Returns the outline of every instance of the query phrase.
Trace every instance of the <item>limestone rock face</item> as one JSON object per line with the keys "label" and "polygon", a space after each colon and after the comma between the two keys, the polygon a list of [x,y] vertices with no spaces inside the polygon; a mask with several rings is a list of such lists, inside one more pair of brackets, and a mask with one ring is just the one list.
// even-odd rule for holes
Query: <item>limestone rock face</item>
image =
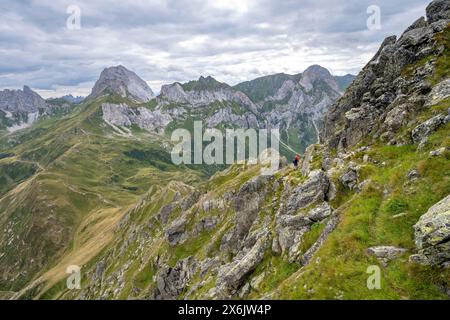
{"label": "limestone rock face", "polygon": [[318,142],[319,131],[322,125],[323,115],[334,102],[341,96],[343,91],[354,78],[350,75],[334,78],[326,68],[315,65],[307,69],[304,73],[296,75],[273,75],[250,81],[232,87],[209,76],[185,83],[175,83],[162,86],[160,95],[152,101],[154,95],[144,81],[134,73],[121,66],[108,68],[103,71],[87,99],[91,99],[113,94],[129,99],[133,102],[143,103],[151,101],[155,104],[151,109],[140,108],[126,109],[122,107],[114,109],[104,107],[105,121],[109,124],[128,127],[135,124],[144,129],[153,132],[160,132],[171,122],[184,126],[189,117],[203,121],[206,127],[212,128],[233,127],[246,129],[279,128],[281,133],[293,138],[297,145],[293,146],[299,152],[311,144]]}
{"label": "limestone rock face", "polygon": [[161,110],[156,110],[152,111],[144,107],[132,108],[125,104],[116,104],[106,103],[102,105],[103,120],[110,125],[117,127],[131,127],[132,125],[136,125],[142,129],[155,133],[162,132],[165,128],[172,120],[171,116],[162,112]]}
{"label": "limestone rock face", "polygon": [[209,128],[232,125],[241,128],[280,128],[280,132],[289,132],[290,136],[296,135],[302,143],[293,147],[300,151],[312,143],[316,143],[323,116],[331,104],[337,100],[354,76],[333,77],[327,69],[316,65],[309,68],[302,74],[294,75],[277,74],[264,77],[242,83],[232,87],[211,77],[201,77],[197,80],[182,84],[178,83],[163,86],[157,99],[159,108],[170,115],[174,119],[184,120],[188,112],[179,112],[175,114],[175,110],[183,109],[203,120]]}
{"label": "limestone rock face", "polygon": [[199,81],[193,81],[184,85],[177,83],[162,86],[161,93],[159,97],[161,101],[168,103],[175,103],[188,104],[195,108],[209,105],[217,101],[221,102],[226,101],[234,102],[244,106],[255,113],[256,107],[252,101],[244,94],[231,88],[231,87],[223,83],[217,81],[211,77],[200,77]]}
{"label": "limestone rock face", "polygon": [[264,124],[273,127],[278,127],[282,130],[294,132],[298,131],[299,138],[302,142],[303,148],[318,141],[318,132],[322,125],[323,115],[329,108],[342,94],[342,93],[354,77],[350,75],[342,77],[333,77],[328,70],[318,65],[314,65],[306,69],[303,73],[294,75],[279,74],[263,77],[250,81],[239,84],[235,88],[243,92],[250,97],[257,106],[259,118],[264,119]]}
{"label": "limestone rock face", "polygon": [[94,86],[91,93],[86,99],[94,99],[104,95],[113,93],[125,98],[128,98],[139,103],[144,103],[150,101],[155,95],[145,81],[140,78],[133,72],[122,66],[117,66],[104,69]]}
{"label": "limestone rock face", "polygon": [[256,116],[252,113],[247,113],[243,115],[236,115],[229,106],[221,109],[215,113],[207,119],[207,125],[210,129],[216,127],[221,124],[231,124],[235,125],[240,128],[259,128],[259,122]]}
{"label": "limestone rock face", "polygon": [[233,125],[242,128],[259,128],[260,124],[257,118],[257,106],[243,93],[234,89],[226,84],[219,82],[211,77],[201,77],[196,81],[192,81],[184,84],[176,83],[162,86],[161,93],[158,97],[158,106],[176,118],[185,119],[185,114],[173,115],[175,105],[179,108],[189,109],[191,113],[197,114],[200,118],[205,120],[207,127],[213,128],[222,125]]}
{"label": "limestone rock face", "polygon": [[415,242],[419,254],[411,256],[411,260],[419,263],[435,265],[444,263],[450,261],[450,195],[445,198],[433,206],[422,216],[414,227],[415,233]]}

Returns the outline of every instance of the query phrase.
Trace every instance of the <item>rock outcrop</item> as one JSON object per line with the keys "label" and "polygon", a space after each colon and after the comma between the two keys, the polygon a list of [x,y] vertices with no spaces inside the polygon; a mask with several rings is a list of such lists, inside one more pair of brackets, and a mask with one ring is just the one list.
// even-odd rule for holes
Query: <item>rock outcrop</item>
{"label": "rock outcrop", "polygon": [[297,211],[308,207],[316,203],[320,203],[327,199],[327,195],[329,188],[330,184],[329,179],[323,171],[319,170],[315,170],[310,173],[307,180],[292,191],[291,196],[287,199],[286,208],[286,214],[290,215],[294,215]]}
{"label": "rock outcrop", "polygon": [[447,120],[446,116],[442,115],[438,115],[434,117],[417,126],[412,132],[412,139],[414,143],[422,143],[434,132],[441,126],[445,124],[446,124]]}
{"label": "rock outcrop", "polygon": [[174,300],[178,298],[181,293],[186,287],[190,279],[195,273],[197,265],[192,257],[187,258],[182,260],[179,260],[173,268],[166,265],[162,267],[156,276],[156,280],[157,288],[153,294],[152,298],[158,300]]}
{"label": "rock outcrop", "polygon": [[409,260],[424,264],[438,265],[450,261],[450,195],[433,206],[423,215],[414,227],[415,233],[415,242],[418,250],[418,254],[411,256]]}
{"label": "rock outcrop", "polygon": [[436,40],[436,36],[446,28],[449,22],[448,18],[449,14],[448,1],[433,1],[427,9],[428,20],[419,19],[404,32],[398,40],[396,36],[386,38],[378,52],[364,68],[340,100],[332,107],[326,116],[325,127],[322,133],[322,140],[327,142],[330,147],[344,148],[354,146],[364,139],[370,136],[374,138],[380,137],[386,142],[392,144],[406,143],[396,137],[396,133],[407,124],[414,120],[415,115],[432,103],[436,103],[447,96],[441,88],[446,88],[447,79],[441,84],[433,87],[427,79],[433,75],[436,59],[430,59],[422,64],[418,63],[427,57],[441,55],[444,49]]}
{"label": "rock outcrop", "polygon": [[[279,128],[282,134],[294,141],[285,141],[299,151],[318,141],[318,135],[322,122],[323,115],[328,109],[342,94],[342,90],[346,88],[353,79],[353,76],[333,77],[327,69],[314,64],[303,73],[296,75],[275,75],[249,81],[232,87],[209,76],[185,83],[175,83],[162,86],[160,94],[155,100],[153,93],[146,83],[134,73],[121,66],[107,68],[102,72],[91,93],[85,100],[91,100],[113,94],[129,99],[134,103],[150,103],[147,111],[143,106],[137,109],[123,106],[110,109],[111,103],[103,106],[104,120],[122,134],[129,134],[129,127],[134,124],[147,131],[161,133],[171,122],[182,127],[192,118],[203,121],[208,128],[221,128],[230,126],[247,129],[270,128]],[[260,95],[254,92],[265,92]]]}
{"label": "rock outcrop", "polygon": [[243,247],[241,241],[245,239],[257,217],[262,204],[265,200],[265,197],[268,191],[268,183],[272,177],[269,176],[258,176],[243,185],[232,199],[232,203],[236,212],[234,226],[222,239],[221,246],[221,250],[225,250],[236,253]]}
{"label": "rock outcrop", "polygon": [[167,228],[165,232],[165,236],[168,242],[171,246],[178,244],[186,239],[187,236],[186,231],[186,225],[187,221],[182,217],[173,221],[171,225]]}
{"label": "rock outcrop", "polygon": [[445,19],[450,20],[450,4],[448,0],[438,0],[430,3],[426,10],[427,12],[427,19],[430,23],[437,22],[437,21]]}
{"label": "rock outcrop", "polygon": [[261,235],[253,247],[246,252],[241,252],[241,255],[237,257],[234,261],[229,264],[225,265],[219,270],[216,293],[217,297],[220,298],[226,297],[234,294],[241,285],[246,276],[260,264],[264,256],[265,251],[269,245],[268,233]]}
{"label": "rock outcrop", "polygon": [[377,246],[375,247],[371,247],[367,249],[368,253],[375,256],[384,266],[386,266],[388,262],[397,258],[401,255],[408,251],[404,248],[400,248],[392,246]]}

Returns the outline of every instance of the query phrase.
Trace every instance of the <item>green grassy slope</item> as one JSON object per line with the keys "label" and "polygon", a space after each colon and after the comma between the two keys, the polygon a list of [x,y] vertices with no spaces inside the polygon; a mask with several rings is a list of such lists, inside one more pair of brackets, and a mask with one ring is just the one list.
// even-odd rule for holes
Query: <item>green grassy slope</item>
{"label": "green grassy slope", "polygon": [[[196,184],[204,174],[185,167],[180,168],[173,165],[167,150],[162,146],[164,141],[156,137],[137,130],[131,139],[118,136],[101,120],[101,104],[105,99],[80,106],[78,111],[63,119],[47,119],[30,128],[0,139],[1,152],[6,156],[0,162],[1,177],[5,181],[0,190],[0,227],[9,231],[0,235],[0,267],[4,276],[0,282],[0,289],[16,291],[24,287],[26,283],[53,266],[61,259],[77,249],[75,241],[82,225],[97,214],[99,218],[86,227],[92,231],[103,227],[100,217],[109,212],[119,218],[130,204],[134,203],[154,185],[165,185],[174,179]],[[16,272],[19,265],[21,272]]]}

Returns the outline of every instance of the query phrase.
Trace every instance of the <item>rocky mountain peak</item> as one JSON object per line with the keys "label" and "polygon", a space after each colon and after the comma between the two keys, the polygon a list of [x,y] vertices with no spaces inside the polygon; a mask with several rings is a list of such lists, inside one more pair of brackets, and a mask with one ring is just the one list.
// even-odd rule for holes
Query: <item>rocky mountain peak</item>
{"label": "rocky mountain peak", "polygon": [[211,76],[203,77],[205,76],[200,76],[200,78],[196,81],[190,81],[184,84],[182,84],[183,89],[186,91],[211,91],[230,88],[227,84],[219,82],[214,78]]}
{"label": "rocky mountain peak", "polygon": [[303,74],[306,75],[313,75],[319,78],[324,78],[331,77],[331,74],[328,69],[325,68],[319,65],[312,65],[306,69]]}
{"label": "rocky mountain peak", "polygon": [[219,82],[211,76],[203,77],[205,76],[200,76],[198,81],[201,82]]}
{"label": "rocky mountain peak", "polygon": [[36,112],[40,108],[45,108],[46,104],[45,100],[38,94],[32,90],[29,86],[24,86],[22,90],[7,90],[0,91],[0,109],[5,111],[12,112]]}
{"label": "rocky mountain peak", "polygon": [[70,103],[74,103],[76,104],[81,103],[84,99],[84,97],[80,96],[74,96],[71,94],[63,96],[60,98]]}
{"label": "rocky mountain peak", "polygon": [[28,94],[33,93],[33,92],[29,86],[25,85],[24,84],[23,91],[24,93]]}
{"label": "rocky mountain peak", "polygon": [[30,126],[41,117],[45,115],[50,116],[56,113],[62,114],[70,109],[65,105],[59,106],[45,100],[28,86],[24,86],[22,90],[7,90],[0,91],[0,131],[5,130],[12,132],[26,128]]}
{"label": "rocky mountain peak", "polygon": [[319,65],[312,65],[305,70],[301,76],[300,83],[307,91],[311,91],[314,86],[314,82],[319,80],[324,82],[330,86],[334,91],[339,92],[339,86],[336,81],[331,74],[327,69]]}
{"label": "rocky mountain peak", "polygon": [[127,69],[123,65],[112,67],[110,67],[103,70],[99,78],[95,84],[89,97],[89,99],[96,98],[113,93],[120,95],[121,97],[128,98],[136,102],[142,103],[150,101],[155,96],[151,89],[144,80],[139,77],[133,72]]}

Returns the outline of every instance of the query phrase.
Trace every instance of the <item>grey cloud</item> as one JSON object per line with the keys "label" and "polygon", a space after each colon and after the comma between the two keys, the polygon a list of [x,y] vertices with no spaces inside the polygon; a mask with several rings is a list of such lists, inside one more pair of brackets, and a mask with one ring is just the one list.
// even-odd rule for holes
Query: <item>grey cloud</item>
{"label": "grey cloud", "polygon": [[[151,85],[176,81],[186,81],[201,75],[210,75],[232,84],[270,73],[285,72],[300,72],[310,64],[320,64],[339,74],[357,72],[375,52],[383,39],[389,35],[399,33],[422,14],[429,0],[227,0],[204,1],[196,0],[134,1],[121,2],[77,0],[49,0],[31,1],[3,0],[0,5],[0,88],[17,87],[27,84],[36,89],[51,91],[77,90],[85,92],[94,82],[103,68],[111,65],[122,64],[135,71]],[[367,7],[374,4],[380,6],[382,17],[382,30],[372,32],[366,28]],[[65,27],[67,17],[66,8],[74,3],[80,6],[82,29],[71,31]]]}

